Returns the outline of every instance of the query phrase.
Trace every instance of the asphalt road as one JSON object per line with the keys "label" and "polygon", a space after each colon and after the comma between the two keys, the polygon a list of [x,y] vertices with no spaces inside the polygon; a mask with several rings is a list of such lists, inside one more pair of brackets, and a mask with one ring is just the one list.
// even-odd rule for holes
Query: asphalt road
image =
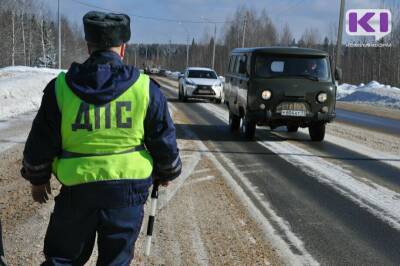
{"label": "asphalt road", "polygon": [[380,117],[362,113],[354,112],[349,111],[341,109],[336,109],[337,121],[339,121],[366,128],[396,135],[400,135],[400,121],[398,120]]}
{"label": "asphalt road", "polygon": [[[315,177],[312,172],[304,170],[301,165],[291,163],[285,158],[291,156],[292,150],[280,154],[262,144],[267,143],[279,145],[288,143],[309,152],[303,158],[320,159],[344,168],[357,178],[373,187],[380,186],[400,194],[400,170],[387,164],[382,160],[373,159],[349,149],[328,142],[316,143],[311,142],[305,133],[289,134],[283,131],[269,131],[265,129],[257,129],[257,141],[245,141],[240,134],[230,134],[226,123],[227,117],[222,118],[217,113],[223,114],[226,110],[226,106],[194,101],[187,103],[178,102],[176,90],[164,88],[164,92],[177,109],[191,119],[191,124],[177,124],[177,136],[181,139],[193,139],[202,141],[212,153],[241,187],[266,220],[272,224],[275,230],[290,247],[294,254],[304,255],[304,249],[317,261],[324,265],[400,265],[400,229],[369,209],[362,206],[347,194],[339,190],[330,184]],[[5,121],[0,121],[0,153],[16,143],[24,143],[33,117],[31,113]],[[354,124],[360,123],[361,127],[371,128],[371,122],[378,127],[385,127],[399,130],[392,122],[375,118],[371,119],[366,115],[350,113],[345,119]],[[186,134],[191,131],[195,134]]]}
{"label": "asphalt road", "polygon": [[[291,163],[285,159],[286,154],[278,154],[261,143],[285,144],[287,142],[298,146],[310,153],[310,159],[316,158],[344,167],[356,177],[372,186],[376,184],[395,191],[400,191],[400,170],[379,160],[375,160],[328,142],[314,143],[300,133],[294,139],[290,137],[286,138],[284,132],[273,132],[257,128],[257,141],[245,141],[239,133],[233,134],[229,132],[226,122],[214,110],[226,111],[226,107],[209,103],[197,102],[181,103],[176,100],[177,96],[176,90],[165,88],[164,92],[177,109],[191,119],[193,123],[185,125],[176,124],[178,138],[192,138],[203,141],[209,149],[227,170],[267,220],[273,224],[274,228],[292,248],[292,252],[296,254],[303,253],[298,247],[303,247],[317,261],[324,265],[400,265],[400,232],[396,227],[385,221],[385,217],[381,217],[358,202],[353,195],[344,193],[330,184],[315,177],[312,171],[305,171],[302,166]],[[288,232],[283,228],[288,228],[301,242],[300,244],[290,239]],[[275,213],[281,220],[272,217],[270,213]],[[352,120],[362,119],[356,116],[348,118]],[[195,133],[187,136],[187,130]]]}

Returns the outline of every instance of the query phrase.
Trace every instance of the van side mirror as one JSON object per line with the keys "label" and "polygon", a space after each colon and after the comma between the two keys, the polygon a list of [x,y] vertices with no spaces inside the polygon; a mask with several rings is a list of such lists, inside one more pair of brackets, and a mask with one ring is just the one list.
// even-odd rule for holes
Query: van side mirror
{"label": "van side mirror", "polygon": [[337,67],[336,66],[335,73],[335,80],[339,81],[342,80],[343,75],[342,70],[341,68]]}

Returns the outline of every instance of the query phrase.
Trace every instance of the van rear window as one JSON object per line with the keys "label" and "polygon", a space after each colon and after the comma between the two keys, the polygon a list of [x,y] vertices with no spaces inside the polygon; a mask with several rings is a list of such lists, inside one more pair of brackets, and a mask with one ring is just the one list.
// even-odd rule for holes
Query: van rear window
{"label": "van rear window", "polygon": [[309,76],[317,78],[325,81],[330,80],[330,71],[329,62],[326,57],[312,57],[290,56],[278,56],[260,55],[256,57],[255,64],[255,70],[256,76],[261,77],[267,78],[282,77],[290,77]]}

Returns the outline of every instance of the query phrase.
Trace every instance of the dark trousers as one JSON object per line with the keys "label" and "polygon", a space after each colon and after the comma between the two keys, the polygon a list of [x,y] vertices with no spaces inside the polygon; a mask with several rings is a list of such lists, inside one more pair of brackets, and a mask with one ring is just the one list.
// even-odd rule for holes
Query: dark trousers
{"label": "dark trousers", "polygon": [[2,233],[1,220],[0,222],[0,266],[6,265],[5,264],[5,263],[2,258],[4,255],[3,242]]}
{"label": "dark trousers", "polygon": [[61,195],[57,197],[54,211],[51,216],[45,239],[44,250],[46,261],[43,265],[84,265],[90,257],[95,243],[96,232],[99,255],[97,265],[129,265],[133,258],[135,243],[138,237],[142,224],[144,212],[143,204],[128,207],[118,208],[91,208],[79,206],[71,203],[69,198]]}

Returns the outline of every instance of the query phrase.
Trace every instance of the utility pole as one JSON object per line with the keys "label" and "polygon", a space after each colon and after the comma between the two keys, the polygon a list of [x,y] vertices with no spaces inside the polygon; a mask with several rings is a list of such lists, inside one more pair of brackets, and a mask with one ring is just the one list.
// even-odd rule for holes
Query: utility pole
{"label": "utility pole", "polygon": [[342,42],[343,30],[343,26],[345,7],[345,0],[340,0],[340,10],[338,32],[336,52],[335,61],[335,68],[341,65],[341,54]]}
{"label": "utility pole", "polygon": [[134,45],[134,65],[136,68],[137,64],[137,45]]}
{"label": "utility pole", "polygon": [[190,67],[189,66],[189,34],[187,37],[186,53],[186,68]]}
{"label": "utility pole", "polygon": [[58,0],[58,64],[59,62],[58,66],[60,70],[62,66],[61,64],[62,62],[61,56],[62,58],[61,52],[62,54],[61,48],[62,50],[61,39],[61,25],[60,8],[60,0]]}
{"label": "utility pole", "polygon": [[214,33],[213,48],[212,63],[212,69],[216,68],[215,67],[215,59],[216,47],[216,43],[217,27],[215,23],[214,27],[215,25],[214,29]]}
{"label": "utility pole", "polygon": [[147,67],[148,57],[148,45],[146,45],[146,54],[145,52],[146,57],[145,55],[146,60],[145,63],[146,61],[146,65]]}
{"label": "utility pole", "polygon": [[243,34],[242,44],[242,48],[246,47],[245,46],[245,38],[246,34],[247,20],[247,13],[246,13],[244,21]]}
{"label": "utility pole", "polygon": [[177,23],[181,25],[182,25],[183,28],[187,34],[187,38],[186,51],[186,68],[189,67],[189,44],[190,34],[188,30],[185,25],[181,22]]}
{"label": "utility pole", "polygon": [[171,69],[171,56],[172,46],[172,42],[170,38],[169,42],[168,55],[167,63],[168,67],[168,69]]}

